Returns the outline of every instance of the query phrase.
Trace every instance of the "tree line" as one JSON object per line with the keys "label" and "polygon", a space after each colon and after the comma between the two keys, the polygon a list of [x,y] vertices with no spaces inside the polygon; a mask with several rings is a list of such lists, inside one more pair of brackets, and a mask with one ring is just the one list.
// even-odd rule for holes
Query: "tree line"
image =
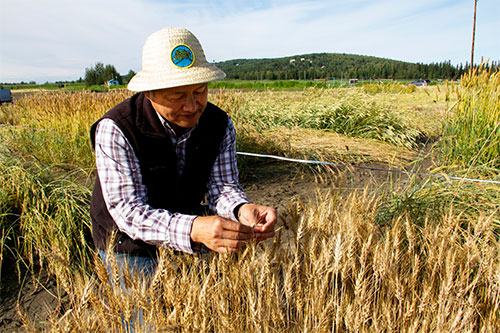
{"label": "tree line", "polygon": [[[456,80],[471,69],[468,63],[453,66],[450,61],[427,64],[406,62],[376,57],[347,54],[325,53],[314,53],[288,57],[265,59],[236,59],[216,63],[216,65],[226,73],[228,79],[255,80],[295,80],[338,79],[394,79],[401,80],[426,79],[441,79]],[[84,82],[89,86],[102,85],[112,79],[117,80],[120,85],[127,84],[136,73],[131,69],[127,75],[120,75],[114,66],[109,64],[105,65],[100,61],[85,70]],[[484,65],[496,71],[500,69],[500,61],[493,61]]]}
{"label": "tree line", "polygon": [[90,67],[85,69],[85,74],[84,81],[88,86],[97,85],[102,85],[111,80],[116,80],[120,85],[125,84],[136,74],[133,70],[129,70],[128,74],[124,76],[120,75],[114,66],[109,64],[105,65],[101,62],[97,62],[96,64]]}
{"label": "tree line", "polygon": [[[309,80],[330,78],[345,79],[353,78],[364,79],[392,79],[409,80],[422,78],[431,79],[458,79],[464,73],[470,70],[469,63],[453,66],[450,61],[430,64],[412,63],[376,57],[346,54],[316,53],[288,57],[269,59],[243,59],[229,60],[215,64],[224,71],[229,79],[256,80]],[[497,60],[485,66],[498,70],[500,64]]]}

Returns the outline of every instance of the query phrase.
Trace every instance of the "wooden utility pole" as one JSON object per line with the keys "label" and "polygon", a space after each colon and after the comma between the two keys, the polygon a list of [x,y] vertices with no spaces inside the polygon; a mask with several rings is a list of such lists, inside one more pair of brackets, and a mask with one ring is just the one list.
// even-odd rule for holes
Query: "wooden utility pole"
{"label": "wooden utility pole", "polygon": [[471,73],[473,68],[474,50],[475,35],[476,21],[476,9],[478,0],[473,0],[475,1],[474,8],[474,12],[473,27],[472,40],[471,59]]}

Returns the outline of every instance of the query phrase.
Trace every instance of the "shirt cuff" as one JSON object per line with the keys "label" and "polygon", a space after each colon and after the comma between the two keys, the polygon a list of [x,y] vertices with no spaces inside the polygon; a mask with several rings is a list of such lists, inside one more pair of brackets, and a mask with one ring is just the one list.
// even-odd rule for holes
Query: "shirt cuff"
{"label": "shirt cuff", "polygon": [[198,253],[200,251],[200,247],[196,245],[197,243],[192,242],[190,236],[193,222],[197,216],[180,214],[177,214],[172,218],[168,232],[166,245],[175,250],[176,250],[192,254]]}
{"label": "shirt cuff", "polygon": [[242,205],[244,204],[251,203],[248,201],[240,201],[233,205],[231,210],[232,220],[237,221],[239,222],[238,217],[238,212]]}

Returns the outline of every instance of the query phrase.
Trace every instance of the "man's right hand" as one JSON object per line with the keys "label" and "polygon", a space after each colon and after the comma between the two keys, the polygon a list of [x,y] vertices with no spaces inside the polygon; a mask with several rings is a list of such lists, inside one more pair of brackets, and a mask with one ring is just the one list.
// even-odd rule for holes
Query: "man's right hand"
{"label": "man's right hand", "polygon": [[234,221],[233,221],[216,216],[206,216],[204,217],[197,217],[192,224],[191,235],[192,241],[204,244],[206,246],[210,249],[222,253],[232,253],[236,252],[242,247],[246,245],[248,241],[255,237],[253,228]]}

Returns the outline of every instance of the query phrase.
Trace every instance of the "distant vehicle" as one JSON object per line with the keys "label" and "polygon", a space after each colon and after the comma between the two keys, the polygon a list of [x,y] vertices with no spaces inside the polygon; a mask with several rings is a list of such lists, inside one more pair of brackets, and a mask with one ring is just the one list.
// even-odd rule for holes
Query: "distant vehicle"
{"label": "distant vehicle", "polygon": [[112,79],[107,81],[107,85],[108,87],[113,86],[118,86],[119,84],[119,83],[116,79]]}
{"label": "distant vehicle", "polygon": [[406,84],[407,85],[424,86],[428,85],[431,81],[428,79],[422,79],[418,80],[415,80]]}
{"label": "distant vehicle", "polygon": [[12,102],[12,98],[11,91],[8,89],[0,89],[0,104],[8,102]]}

